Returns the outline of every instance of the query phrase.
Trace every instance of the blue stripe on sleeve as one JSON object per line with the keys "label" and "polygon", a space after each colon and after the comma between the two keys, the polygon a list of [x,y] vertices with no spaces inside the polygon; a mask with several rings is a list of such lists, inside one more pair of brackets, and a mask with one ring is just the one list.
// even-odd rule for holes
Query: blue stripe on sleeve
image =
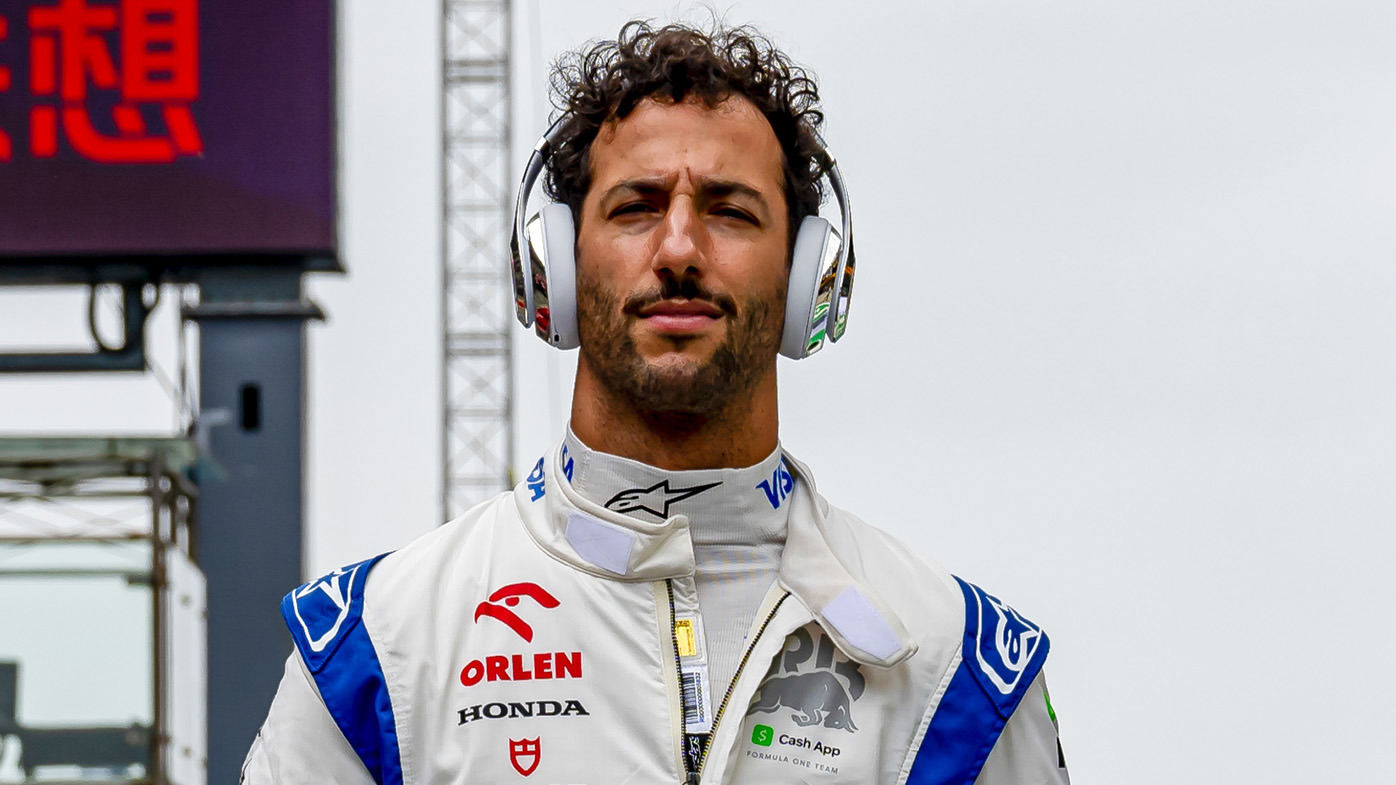
{"label": "blue stripe on sleeve", "polygon": [[363,607],[363,588],[369,571],[381,556],[347,567],[293,590],[283,599],[281,609],[301,657],[312,674],[329,713],[378,785],[402,785],[401,759],[395,723],[382,666],[365,626],[361,623]]}
{"label": "blue stripe on sleeve", "polygon": [[913,763],[906,785],[967,785],[976,779],[1006,723],[963,661],[958,667],[934,715]]}
{"label": "blue stripe on sleeve", "polygon": [[966,606],[965,629],[961,660],[935,712],[913,762],[906,785],[970,785],[977,778],[1007,722],[1045,662],[1050,643],[1042,629],[991,594],[957,577]]}

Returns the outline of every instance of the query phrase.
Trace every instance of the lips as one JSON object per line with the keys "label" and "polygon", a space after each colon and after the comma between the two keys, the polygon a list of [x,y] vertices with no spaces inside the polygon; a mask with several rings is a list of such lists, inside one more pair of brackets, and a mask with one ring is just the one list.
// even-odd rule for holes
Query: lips
{"label": "lips", "polygon": [[635,313],[652,328],[662,333],[679,334],[694,334],[702,331],[725,314],[723,310],[711,302],[700,300],[663,300],[642,307]]}

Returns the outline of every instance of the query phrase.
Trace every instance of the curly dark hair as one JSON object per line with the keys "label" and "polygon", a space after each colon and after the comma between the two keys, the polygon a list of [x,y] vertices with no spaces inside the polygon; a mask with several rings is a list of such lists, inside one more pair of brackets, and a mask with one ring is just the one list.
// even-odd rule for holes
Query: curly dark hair
{"label": "curly dark hair", "polygon": [[580,222],[581,206],[591,184],[590,149],[604,123],[627,117],[643,99],[654,97],[678,103],[693,95],[711,108],[735,94],[749,99],[769,121],[783,153],[784,188],[791,246],[803,216],[816,214],[823,197],[821,178],[829,164],[818,133],[824,119],[819,103],[818,86],[809,72],[794,63],[758,30],[745,26],[725,28],[718,22],[710,32],[682,24],[669,24],[655,29],[648,21],[634,20],[624,25],[615,41],[601,41],[562,56],[554,63],[551,77],[552,101],[568,119],[548,165],[544,188],[550,199],[569,205],[576,221]]}

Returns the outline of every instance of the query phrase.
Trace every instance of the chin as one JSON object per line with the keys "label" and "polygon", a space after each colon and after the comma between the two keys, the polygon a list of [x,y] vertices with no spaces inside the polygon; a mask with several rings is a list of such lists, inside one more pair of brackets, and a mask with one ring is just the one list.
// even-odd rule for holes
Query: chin
{"label": "chin", "polygon": [[701,356],[682,351],[671,351],[656,356],[644,358],[647,375],[657,379],[668,379],[676,383],[685,383],[693,381],[711,361],[711,353],[705,353]]}

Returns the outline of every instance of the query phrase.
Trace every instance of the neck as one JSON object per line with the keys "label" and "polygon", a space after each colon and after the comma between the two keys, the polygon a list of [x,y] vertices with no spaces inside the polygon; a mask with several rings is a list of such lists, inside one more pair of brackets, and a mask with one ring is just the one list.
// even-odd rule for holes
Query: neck
{"label": "neck", "polygon": [[778,438],[777,390],[774,369],[716,412],[703,414],[640,411],[616,391],[607,389],[590,370],[583,355],[579,360],[571,414],[571,427],[576,436],[594,449],[667,470],[682,470],[747,467],[758,463],[776,449]]}

